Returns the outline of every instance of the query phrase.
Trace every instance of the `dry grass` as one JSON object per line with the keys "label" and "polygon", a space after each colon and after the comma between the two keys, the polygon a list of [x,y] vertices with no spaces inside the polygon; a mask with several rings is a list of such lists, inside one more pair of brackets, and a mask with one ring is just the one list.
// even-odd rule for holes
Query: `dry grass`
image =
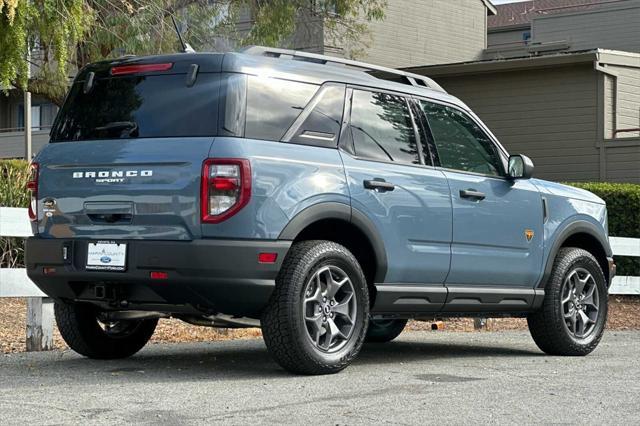
{"label": "dry grass", "polygon": [[[261,334],[259,329],[216,329],[189,325],[178,320],[171,320],[162,319],[151,342],[197,342],[236,339],[259,338]],[[0,353],[19,352],[24,350],[25,344],[25,332],[26,304],[24,299],[0,299]],[[608,328],[616,330],[640,330],[640,297],[616,297],[610,296]],[[520,329],[526,329],[526,320],[507,318],[503,319],[488,319],[487,331],[498,331]],[[473,326],[473,320],[467,318],[445,320],[445,330],[468,332],[474,331]],[[408,325],[410,330],[431,330],[431,322],[412,322]],[[61,349],[66,347],[56,328],[54,338],[55,347]]]}

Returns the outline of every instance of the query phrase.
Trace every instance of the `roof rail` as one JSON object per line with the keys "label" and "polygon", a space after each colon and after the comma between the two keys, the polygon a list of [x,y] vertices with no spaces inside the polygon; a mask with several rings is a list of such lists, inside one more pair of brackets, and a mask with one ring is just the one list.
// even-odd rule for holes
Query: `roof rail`
{"label": "roof rail", "polygon": [[323,55],[307,52],[293,50],[260,46],[250,46],[240,51],[242,53],[252,55],[277,58],[297,60],[321,64],[342,65],[363,70],[374,77],[419,87],[424,87],[445,93],[447,92],[440,85],[430,78],[422,75],[407,72],[395,69],[342,58]]}

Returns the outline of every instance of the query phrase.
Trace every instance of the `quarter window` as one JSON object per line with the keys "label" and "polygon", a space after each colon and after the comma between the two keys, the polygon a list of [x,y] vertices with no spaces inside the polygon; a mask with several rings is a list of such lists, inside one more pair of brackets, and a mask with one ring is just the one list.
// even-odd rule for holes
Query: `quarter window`
{"label": "quarter window", "polygon": [[495,146],[491,140],[480,128],[476,123],[459,110],[446,106],[424,101],[419,101],[427,117],[433,135],[441,166],[446,168],[483,174],[499,176],[503,174],[500,157]]}
{"label": "quarter window", "polygon": [[344,102],[345,86],[327,86],[320,91],[317,101],[313,100],[314,105],[312,110],[292,138],[291,142],[295,143],[331,147],[336,147],[341,124]]}
{"label": "quarter window", "polygon": [[393,161],[416,164],[420,163],[415,133],[411,116],[406,99],[400,96],[385,93],[356,90],[353,93],[350,125],[353,139],[355,155],[359,157],[385,161]]}
{"label": "quarter window", "polygon": [[315,85],[272,78],[249,76],[248,81],[246,121],[245,137],[248,138],[280,141],[288,129],[300,114],[319,87]]}

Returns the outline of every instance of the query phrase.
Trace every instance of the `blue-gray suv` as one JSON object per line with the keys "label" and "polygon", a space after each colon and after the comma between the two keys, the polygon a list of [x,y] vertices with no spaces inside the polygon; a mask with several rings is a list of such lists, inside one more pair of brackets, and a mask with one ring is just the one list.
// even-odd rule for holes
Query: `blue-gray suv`
{"label": "blue-gray suv", "polygon": [[49,144],[34,159],[29,185],[34,236],[27,241],[27,275],[56,301],[56,319],[63,338],[74,351],[91,358],[113,359],[133,355],[150,340],[159,318],[175,317],[192,324],[219,327],[261,327],[269,352],[286,370],[307,374],[334,373],[350,364],[365,342],[388,342],[400,334],[408,319],[428,320],[449,316],[526,317],[534,340],[546,354],[586,355],[598,345],[606,322],[608,287],[616,271],[607,237],[607,213],[604,201],[589,192],[532,178],[533,164],[525,155],[509,155],[482,121],[463,103],[424,76],[326,56],[254,46],[242,53],[181,54],[124,58],[92,64],[79,72],[53,127]]}

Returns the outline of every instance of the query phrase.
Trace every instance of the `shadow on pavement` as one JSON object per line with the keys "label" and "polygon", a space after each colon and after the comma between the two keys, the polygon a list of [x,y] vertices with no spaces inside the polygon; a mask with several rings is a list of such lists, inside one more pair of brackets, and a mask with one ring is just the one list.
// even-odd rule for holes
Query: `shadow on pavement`
{"label": "shadow on pavement", "polygon": [[[157,382],[177,380],[183,381],[218,380],[268,379],[292,376],[277,365],[270,357],[261,339],[230,342],[216,342],[200,344],[174,344],[150,345],[137,355],[125,360],[99,361],[82,358],[70,352],[61,353],[41,359],[39,355],[24,357],[18,356],[11,363],[16,370],[27,368],[27,373],[35,375],[42,381],[52,380],[71,381],[81,376],[84,382],[152,381]],[[542,352],[482,344],[475,342],[463,343],[398,341],[384,344],[365,344],[354,365],[381,365],[456,358],[511,357],[540,357]],[[11,378],[1,374],[5,380]]]}

